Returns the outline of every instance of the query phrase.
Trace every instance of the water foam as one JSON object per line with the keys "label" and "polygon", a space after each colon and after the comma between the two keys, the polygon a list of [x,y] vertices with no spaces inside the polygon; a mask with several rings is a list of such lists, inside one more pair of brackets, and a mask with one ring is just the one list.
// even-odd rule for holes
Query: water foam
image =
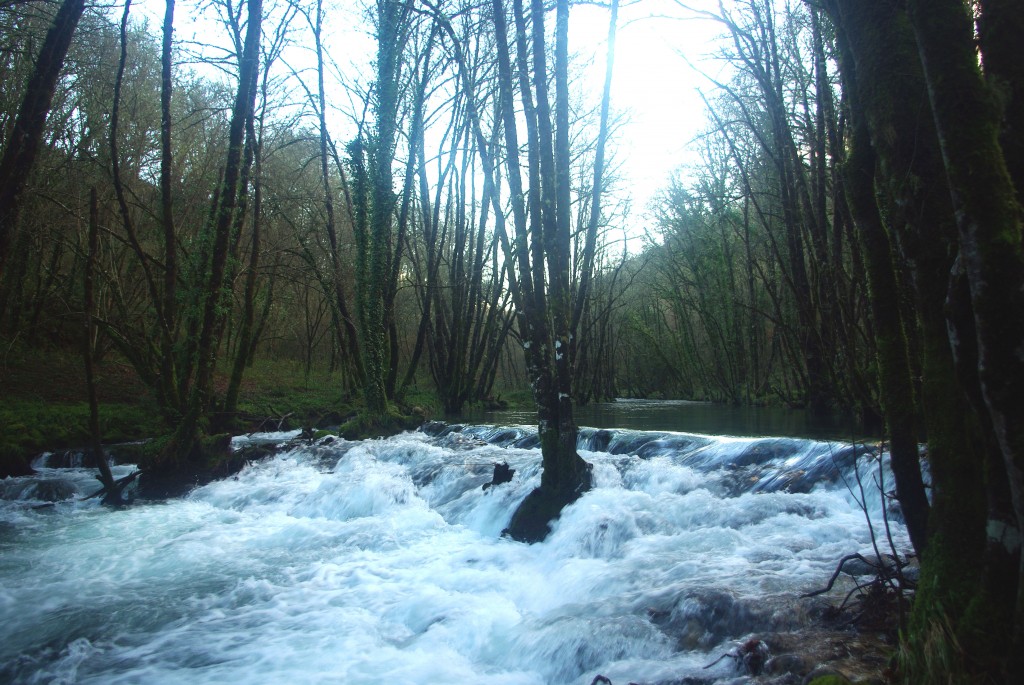
{"label": "water foam", "polygon": [[[296,446],[179,500],[109,512],[94,502],[66,501],[46,509],[31,509],[34,499],[0,503],[0,679],[16,682],[181,683],[247,682],[586,684],[599,672],[617,681],[654,682],[687,676],[734,676],[728,661],[704,672],[701,667],[743,635],[800,620],[797,594],[824,583],[839,556],[870,546],[864,517],[841,479],[852,477],[852,453],[843,444],[619,432],[580,436],[584,456],[593,463],[596,487],[564,512],[547,541],[530,547],[499,537],[515,507],[539,481],[539,456],[528,428],[469,427],[440,437],[411,432],[385,440]],[[498,460],[517,470],[512,482],[482,490]],[[72,469],[62,474],[82,493],[92,474]],[[796,490],[779,485],[779,473],[790,473]],[[896,525],[897,540],[906,546],[906,533]],[[870,490],[872,465],[862,466]]]}

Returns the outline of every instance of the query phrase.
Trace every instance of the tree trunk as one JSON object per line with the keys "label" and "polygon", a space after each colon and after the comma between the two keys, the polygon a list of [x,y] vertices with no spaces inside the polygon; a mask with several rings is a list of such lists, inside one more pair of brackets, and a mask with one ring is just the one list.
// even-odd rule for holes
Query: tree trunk
{"label": "tree trunk", "polygon": [[186,410],[165,453],[169,458],[178,459],[192,454],[199,436],[203,430],[201,420],[210,407],[210,398],[218,344],[217,334],[223,315],[225,277],[228,264],[230,238],[240,193],[239,182],[242,175],[242,160],[247,122],[254,114],[262,18],[262,0],[247,0],[248,19],[243,51],[239,67],[239,80],[230,123],[227,158],[225,164],[223,178],[209,238],[212,242],[210,258],[202,284],[199,317],[194,323],[197,337],[195,348],[195,380],[192,386]]}
{"label": "tree trunk", "polygon": [[41,47],[7,146],[0,161],[0,277],[4,272],[11,236],[16,225],[21,194],[34,164],[60,73],[75,30],[84,10],[86,0],[64,0],[59,9]]}
{"label": "tree trunk", "polygon": [[[1024,394],[1020,393],[1019,380],[1024,377],[1024,250],[1022,243],[1022,210],[1000,146],[1001,123],[999,106],[981,75],[973,41],[973,26],[967,7],[957,0],[934,0],[925,6],[918,0],[908,0],[947,175],[959,233],[960,255],[968,281],[978,344],[978,375],[988,414],[1000,446],[1016,510],[1018,531],[1024,529]],[[1011,679],[1024,678],[1024,582],[1018,577],[1014,642]]]}
{"label": "tree trunk", "polygon": [[[930,111],[928,90],[910,20],[904,10],[885,0],[832,0],[829,9],[847,40],[856,65],[857,92],[866,116],[885,187],[895,203],[889,213],[901,249],[911,265],[920,330],[922,387],[921,398],[934,491],[930,516],[928,548],[922,560],[922,577],[907,637],[906,653],[911,677],[922,681],[942,675],[928,671],[937,663],[933,650],[954,640],[974,662],[953,664],[953,671],[993,671],[993,654],[1002,651],[1009,629],[999,609],[1010,604],[991,593],[985,582],[987,523],[985,433],[989,430],[971,406],[965,390],[973,381],[957,376],[957,372],[977,373],[956,364],[950,341],[971,333],[957,328],[957,318],[948,318],[945,303],[958,240],[940,143]],[[1014,376],[1005,369],[1000,370],[1006,379]]]}
{"label": "tree trunk", "polygon": [[[850,205],[865,250],[872,316],[875,324],[875,341],[882,409],[890,442],[890,454],[897,494],[914,548],[919,556],[925,551],[927,540],[927,521],[930,507],[924,488],[917,446],[916,410],[905,331],[898,299],[894,295],[899,289],[893,264],[892,246],[877,204],[874,180],[876,161],[870,142],[868,128],[857,94],[856,73],[852,57],[844,45],[843,71],[850,109],[852,133],[846,175],[846,187]],[[845,36],[840,33],[840,44],[845,43]]]}
{"label": "tree trunk", "polygon": [[[570,326],[572,314],[569,275],[571,217],[569,163],[568,102],[568,30],[569,8],[567,0],[558,0],[556,7],[555,81],[556,95],[553,137],[547,94],[547,73],[544,42],[543,1],[534,0],[532,17],[534,42],[533,56],[539,142],[539,161],[543,223],[543,251],[550,280],[548,298],[540,300],[544,289],[543,275],[538,279],[535,262],[533,288],[537,303],[546,301],[547,305],[527,310],[524,316],[526,332],[528,367],[534,375],[533,388],[537,404],[543,467],[541,485],[531,493],[515,512],[506,532],[515,539],[530,542],[543,540],[549,532],[549,525],[564,508],[592,486],[591,466],[580,457],[576,449],[578,431],[573,418]],[[545,320],[549,311],[552,323],[550,338]],[[509,168],[510,175],[519,173],[518,168]],[[504,12],[495,2],[495,13]],[[534,245],[541,238],[533,234]]]}
{"label": "tree trunk", "polygon": [[94,323],[93,319],[94,305],[94,272],[98,243],[99,226],[97,193],[95,188],[90,188],[89,200],[88,248],[84,272],[83,296],[84,304],[84,336],[83,352],[89,409],[89,425],[92,450],[100,474],[99,479],[107,493],[103,501],[112,504],[120,504],[120,494],[116,487],[102,444],[94,372]]}

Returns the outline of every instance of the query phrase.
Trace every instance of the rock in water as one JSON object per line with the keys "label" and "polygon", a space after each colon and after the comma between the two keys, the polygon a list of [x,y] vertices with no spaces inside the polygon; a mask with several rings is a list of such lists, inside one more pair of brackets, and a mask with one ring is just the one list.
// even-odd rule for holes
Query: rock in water
{"label": "rock in water", "polygon": [[495,463],[493,472],[492,481],[483,485],[483,490],[487,490],[491,487],[510,482],[513,478],[515,470],[511,468],[507,462]]}

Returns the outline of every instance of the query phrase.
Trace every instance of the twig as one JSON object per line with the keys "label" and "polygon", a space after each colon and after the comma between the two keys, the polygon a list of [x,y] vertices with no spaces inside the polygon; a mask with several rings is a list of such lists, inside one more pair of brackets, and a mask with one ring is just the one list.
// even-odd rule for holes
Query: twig
{"label": "twig", "polygon": [[[141,474],[142,470],[136,470],[114,482],[113,492],[108,494],[117,494],[119,500],[121,494],[125,487]],[[105,493],[108,489],[105,485],[95,492],[81,499],[82,502],[99,496]]]}
{"label": "twig", "polygon": [[830,591],[833,587],[835,582],[841,573],[846,562],[855,559],[859,559],[870,566],[875,567],[875,563],[874,565],[859,553],[854,553],[845,556],[840,560],[826,587],[822,589],[804,594],[799,597],[804,598],[808,598],[820,595]]}

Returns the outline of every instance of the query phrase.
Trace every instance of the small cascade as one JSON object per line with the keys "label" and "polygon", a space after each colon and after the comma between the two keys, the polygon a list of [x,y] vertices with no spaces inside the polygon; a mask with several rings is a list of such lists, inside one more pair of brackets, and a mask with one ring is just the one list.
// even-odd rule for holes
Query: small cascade
{"label": "small cascade", "polygon": [[73,468],[84,468],[94,463],[92,454],[83,450],[65,450],[53,452],[44,452],[37,456],[31,463],[32,468],[37,470],[42,469]]}
{"label": "small cascade", "polygon": [[[584,428],[579,429],[577,444],[580,451],[632,456],[642,459],[669,459],[674,463],[711,475],[733,496],[744,492],[808,492],[818,485],[845,485],[856,482],[855,466],[861,457],[878,454],[877,446],[781,437],[748,438],[716,437],[682,433]],[[425,433],[435,437],[441,445],[471,449],[484,443],[501,447],[532,448],[539,444],[536,428],[531,426],[449,425],[434,422],[426,427]]]}
{"label": "small cascade", "polygon": [[[39,500],[38,483],[59,473],[79,496],[95,483],[92,469],[47,469],[35,477],[2,482],[0,515],[0,682],[215,682],[494,683],[521,685],[587,685],[600,673],[617,683],[732,682],[739,674],[732,659],[704,667],[754,633],[799,630],[820,613],[823,599],[799,600],[799,594],[822,586],[842,556],[871,548],[857,477],[876,523],[884,510],[875,480],[888,477],[884,457],[869,446],[788,438],[742,438],[613,429],[580,429],[579,450],[594,467],[595,487],[564,511],[545,542],[529,546],[500,537],[516,507],[540,481],[540,453],[532,426],[435,425],[380,441],[298,440],[291,433],[237,437],[234,449],[271,446],[273,455],[251,463],[234,476],[196,489],[185,498],[112,512],[76,497],[44,510],[25,505]],[[894,521],[891,533],[902,550],[909,546],[904,529]],[[493,482],[496,464],[507,465],[512,477]]]}

